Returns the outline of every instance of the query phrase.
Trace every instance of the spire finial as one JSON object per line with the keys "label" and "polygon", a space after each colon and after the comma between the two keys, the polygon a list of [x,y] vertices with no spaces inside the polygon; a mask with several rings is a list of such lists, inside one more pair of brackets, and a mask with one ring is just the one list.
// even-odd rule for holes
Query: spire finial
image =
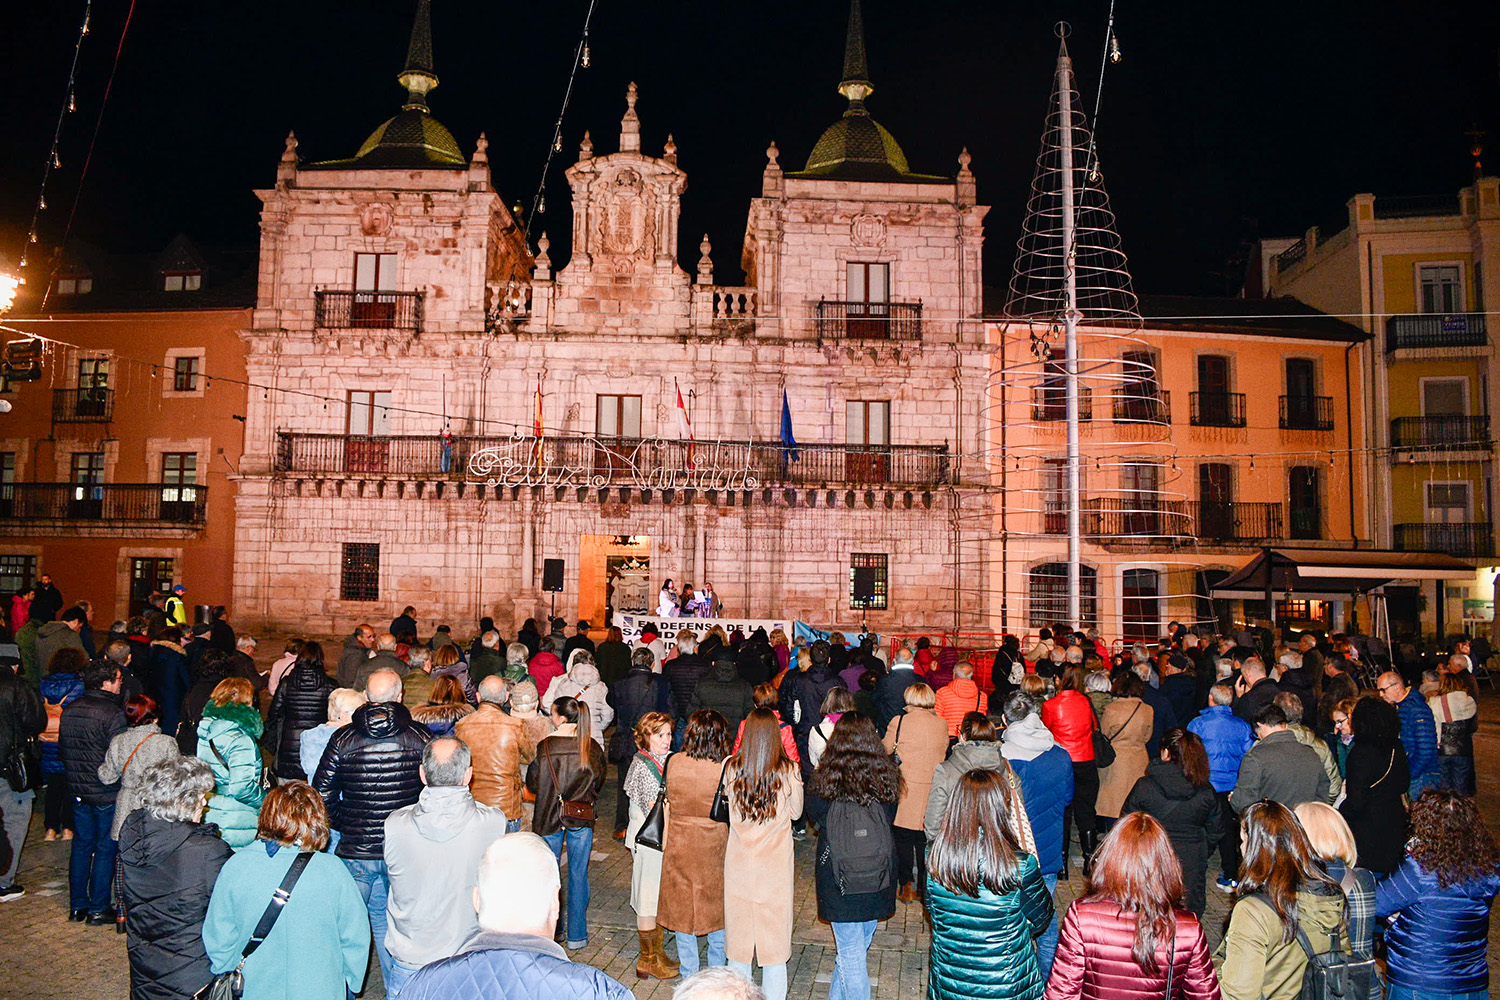
{"label": "spire finial", "polygon": [[285,143],[284,151],[281,158],[282,162],[297,163],[297,158],[296,151],[298,144],[294,131],[289,131]]}
{"label": "spire finial", "polygon": [[405,107],[427,110],[425,95],[438,85],[438,78],[434,72],[431,30],[430,0],[418,0],[409,45],[405,67],[398,76],[398,82],[409,91]]}
{"label": "spire finial", "polygon": [[589,130],[585,130],[580,144],[579,161],[592,159],[594,149]]}
{"label": "spire finial", "polygon": [[476,142],[476,146],[475,153],[471,162],[476,164],[483,163],[487,163],[487,154],[488,142],[486,132],[481,132]]}
{"label": "spire finial", "polygon": [[640,122],[635,108],[638,97],[638,89],[636,83],[630,82],[627,91],[627,111],[622,118],[620,148],[621,152],[639,152],[641,148],[640,131]]}
{"label": "spire finial", "polygon": [[874,88],[870,80],[867,66],[860,0],[851,0],[844,58],[843,78],[837,90],[850,101],[850,111],[861,111],[864,99],[872,93]]}
{"label": "spire finial", "polygon": [[779,149],[773,139],[770,143],[766,151],[768,162],[768,167],[778,167]]}
{"label": "spire finial", "polygon": [[677,164],[677,147],[673,135],[669,133],[664,146],[663,159],[667,162],[673,164]]}

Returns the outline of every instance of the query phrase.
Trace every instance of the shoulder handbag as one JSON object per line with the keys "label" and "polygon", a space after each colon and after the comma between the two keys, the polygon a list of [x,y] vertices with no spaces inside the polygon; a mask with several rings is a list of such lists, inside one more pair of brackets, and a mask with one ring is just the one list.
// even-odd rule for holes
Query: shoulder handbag
{"label": "shoulder handbag", "polygon": [[729,758],[726,758],[721,768],[721,775],[714,795],[710,805],[709,818],[714,821],[727,824],[730,820],[730,810],[729,803],[724,786],[726,772]]}
{"label": "shoulder handbag", "polygon": [[904,714],[897,718],[898,725],[896,734],[894,744],[890,752],[890,756],[893,762],[899,767],[902,762],[899,753],[899,742],[901,726],[905,716]]}
{"label": "shoulder handbag", "polygon": [[195,1000],[238,1000],[242,997],[244,984],[242,971],[246,960],[267,938],[314,852],[303,851],[298,854],[273,896],[243,950],[241,960],[233,970],[216,975],[211,982],[193,995]]}
{"label": "shoulder handbag", "polygon": [[[637,846],[643,846],[659,851],[664,851],[665,831],[665,806],[667,794],[666,776],[671,754],[669,754],[659,771],[661,786],[656,800],[646,815],[641,827],[636,831],[634,841]],[[655,764],[648,756],[648,760],[655,768]]]}
{"label": "shoulder handbag", "polygon": [[[1096,767],[1107,767],[1113,764],[1117,756],[1113,746],[1113,739],[1117,738],[1127,728],[1138,712],[1143,702],[1138,703],[1122,725],[1112,735],[1104,736],[1100,730],[1096,729],[1092,736],[1095,753]],[[1101,741],[1103,746],[1107,748],[1104,755],[1106,761],[1100,762],[1100,753]]]}
{"label": "shoulder handbag", "polygon": [[21,738],[18,733],[4,761],[5,779],[11,790],[18,794],[35,789],[40,783],[40,753],[34,738]]}
{"label": "shoulder handbag", "polygon": [[[262,762],[260,767],[257,784],[263,798],[268,791],[276,785],[272,775]],[[230,766],[223,754],[218,749],[213,740],[209,739],[208,744],[209,748],[218,760],[226,769],[227,774],[230,770]]]}
{"label": "shoulder handbag", "polygon": [[554,791],[560,804],[561,819],[592,823],[595,819],[595,809],[593,803],[581,801],[563,799],[552,754],[548,753],[547,758],[548,767],[553,781]]}
{"label": "shoulder handbag", "polygon": [[1091,733],[1091,741],[1096,768],[1103,768],[1111,766],[1115,761],[1117,755],[1109,738],[1104,736],[1100,728],[1100,722],[1090,701],[1090,709],[1094,724]]}

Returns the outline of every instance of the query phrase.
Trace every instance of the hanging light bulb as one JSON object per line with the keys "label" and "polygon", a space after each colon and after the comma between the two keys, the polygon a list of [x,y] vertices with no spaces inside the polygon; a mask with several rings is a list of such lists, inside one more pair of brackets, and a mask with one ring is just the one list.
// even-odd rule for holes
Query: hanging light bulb
{"label": "hanging light bulb", "polygon": [[1118,41],[1117,36],[1111,32],[1109,58],[1112,63],[1118,63],[1122,60],[1122,55]]}
{"label": "hanging light bulb", "polygon": [[585,35],[581,57],[581,66],[586,69],[590,67],[591,63],[591,57],[589,43]]}
{"label": "hanging light bulb", "polygon": [[86,7],[84,19],[81,28],[81,35],[86,36],[89,34],[90,28],[90,8]]}
{"label": "hanging light bulb", "polygon": [[70,89],[68,101],[68,111],[73,113],[76,109],[76,104],[75,95],[71,89]]}
{"label": "hanging light bulb", "polygon": [[44,193],[39,198],[38,210],[46,210],[48,206],[47,205]]}
{"label": "hanging light bulb", "polygon": [[539,196],[538,202],[537,213],[542,215],[546,210],[545,194],[544,193]]}
{"label": "hanging light bulb", "polygon": [[33,243],[38,243],[38,236],[35,228],[29,232],[28,242]]}
{"label": "hanging light bulb", "polygon": [[54,147],[52,161],[52,167],[59,170],[61,166],[59,154]]}

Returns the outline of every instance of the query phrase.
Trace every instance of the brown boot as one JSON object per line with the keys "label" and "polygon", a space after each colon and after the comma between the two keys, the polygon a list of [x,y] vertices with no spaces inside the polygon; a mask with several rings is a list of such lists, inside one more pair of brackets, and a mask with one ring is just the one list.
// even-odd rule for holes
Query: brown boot
{"label": "brown boot", "polygon": [[650,931],[638,930],[639,954],[636,971],[638,979],[654,978],[663,980],[673,978],[678,974],[675,966],[668,969],[665,964],[665,959],[660,950],[660,939],[661,931],[658,927]]}
{"label": "brown boot", "polygon": [[676,978],[680,973],[679,964],[675,957],[667,951],[663,929],[659,924],[652,933],[652,937],[655,953],[661,963],[663,969],[668,971],[667,978]]}

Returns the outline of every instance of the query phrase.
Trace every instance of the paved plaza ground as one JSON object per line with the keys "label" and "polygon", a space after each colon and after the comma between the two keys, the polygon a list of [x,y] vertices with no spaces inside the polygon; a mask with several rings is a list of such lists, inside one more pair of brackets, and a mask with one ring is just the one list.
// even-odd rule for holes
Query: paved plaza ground
{"label": "paved plaza ground", "polygon": [[[25,897],[0,906],[0,998],[34,998],[38,1000],[128,997],[128,971],[123,936],[106,927],[93,927],[66,921],[67,842],[43,843],[39,815],[32,826],[18,880],[28,889]],[[572,957],[607,971],[633,989],[640,1000],[666,1000],[676,982],[638,981],[634,973],[637,945],[634,913],[629,909],[630,856],[621,844],[610,837],[615,782],[609,780],[601,806],[590,875],[593,895],[589,914],[590,944]],[[898,904],[896,915],[877,930],[868,959],[878,1000],[912,1000],[925,996],[928,935],[919,904]],[[814,840],[796,845],[798,878],[789,996],[799,1000],[825,999],[835,956],[830,928],[818,920],[812,870]],[[1500,695],[1486,691],[1481,699],[1482,730],[1476,740],[1481,805],[1492,827],[1500,830],[1500,790],[1494,778],[1500,755]],[[1212,946],[1217,946],[1227,914],[1227,897],[1211,886],[1204,923]],[[1075,857],[1071,881],[1059,883],[1057,897],[1059,914],[1083,889]],[[378,1000],[386,996],[374,958],[361,1000]],[[1500,920],[1492,913],[1491,959],[1500,958]],[[1218,873],[1211,861],[1210,880]]]}

